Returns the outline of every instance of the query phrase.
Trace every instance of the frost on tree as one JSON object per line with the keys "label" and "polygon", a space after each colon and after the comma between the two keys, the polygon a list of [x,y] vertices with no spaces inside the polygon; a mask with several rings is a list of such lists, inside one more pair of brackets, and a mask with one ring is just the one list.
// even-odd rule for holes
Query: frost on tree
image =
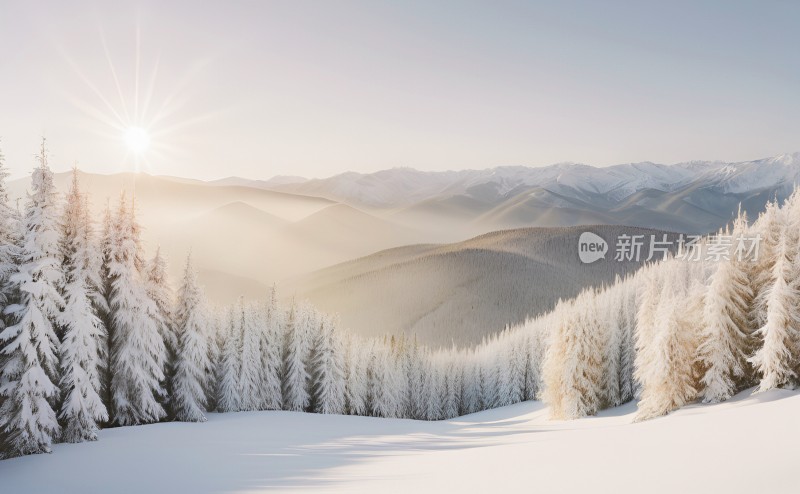
{"label": "frost on tree", "polygon": [[[681,271],[688,263],[669,263],[670,271],[667,275],[654,315],[654,327],[648,332],[649,340],[639,342],[643,350],[637,357],[637,378],[642,384],[641,400],[637,414],[637,421],[663,415],[688,403],[696,398],[699,385],[696,366],[698,355],[698,326],[701,316],[702,306],[701,285],[686,279]],[[687,282],[693,283],[690,288],[686,286]]]}
{"label": "frost on tree", "polygon": [[[748,310],[752,296],[747,269],[742,261],[733,256],[729,259],[720,261],[705,291],[705,300],[700,338],[701,342],[699,350],[701,366],[705,369],[701,381],[703,402],[720,402],[732,397],[742,384],[748,372],[747,354],[749,345]],[[734,231],[734,238],[745,234],[744,225],[738,221]]]}
{"label": "frost on tree", "polygon": [[172,405],[176,420],[191,422],[205,422],[207,383],[211,370],[211,357],[209,351],[207,326],[209,322],[202,291],[198,284],[196,273],[191,263],[191,258],[187,258],[183,280],[180,287],[174,316],[175,326],[178,338],[173,386]]}
{"label": "frost on tree", "polygon": [[4,364],[0,378],[0,392],[5,399],[0,410],[0,424],[6,437],[8,456],[49,452],[52,441],[61,432],[52,404],[58,392],[57,386],[58,362],[56,351],[58,342],[54,326],[64,302],[57,289],[63,280],[59,261],[57,196],[53,183],[53,175],[47,164],[45,144],[43,139],[38,168],[34,170],[22,225],[21,246],[15,271],[10,274],[9,281],[19,293],[19,303],[6,307],[5,312],[12,324],[0,332],[0,339],[5,345],[2,351]]}
{"label": "frost on tree", "polygon": [[797,350],[800,337],[798,333],[798,323],[800,316],[798,309],[798,302],[800,295],[792,278],[797,272],[796,267],[792,265],[786,240],[787,235],[785,231],[780,235],[772,263],[772,281],[765,289],[759,310],[765,314],[764,325],[757,330],[757,334],[763,341],[761,348],[751,357],[751,361],[761,376],[758,392],[780,387],[792,387],[797,377]]}
{"label": "frost on tree", "polygon": [[166,413],[161,403],[165,392],[163,387],[166,350],[159,328],[160,315],[158,306],[147,294],[142,271],[144,264],[141,258],[139,236],[139,227],[135,220],[133,208],[128,209],[123,194],[113,226],[113,242],[110,246],[108,272],[110,279],[110,290],[109,297],[112,353],[111,360],[112,375],[111,382],[112,408],[112,418],[118,425],[132,425],[155,422],[165,417]]}
{"label": "frost on tree", "polygon": [[262,311],[262,326],[260,347],[261,351],[262,388],[262,398],[261,409],[268,410],[280,410],[282,405],[281,382],[281,357],[283,326],[283,314],[278,304],[277,288],[273,286],[266,304]]}
{"label": "frost on tree", "polygon": [[230,307],[225,318],[223,330],[224,338],[221,349],[220,366],[220,381],[218,393],[218,410],[224,412],[232,412],[240,410],[241,401],[239,379],[241,368],[241,349],[242,343],[241,318],[234,307]]}
{"label": "frost on tree", "polygon": [[245,304],[241,298],[236,310],[236,317],[240,318],[239,324],[241,328],[242,336],[241,365],[239,380],[240,410],[247,411],[259,410],[263,401],[262,394],[263,390],[262,381],[263,376],[260,345],[261,341],[261,328],[257,316],[257,308],[252,304]]}
{"label": "frost on tree", "polygon": [[320,330],[315,341],[312,362],[312,375],[313,389],[312,402],[314,411],[318,413],[331,414],[342,414],[345,410],[345,382],[344,355],[343,346],[333,320],[329,318],[322,318],[320,325]]}
{"label": "frost on tree", "polygon": [[[12,302],[13,285],[8,278],[16,269],[15,258],[20,238],[20,219],[15,209],[10,205],[6,183],[9,173],[0,149],[0,306],[4,307]],[[0,317],[0,331],[4,326],[2,319]]]}
{"label": "frost on tree", "polygon": [[567,307],[559,308],[561,316],[545,360],[545,389],[544,400],[551,405],[551,415],[556,418],[578,418],[596,413],[601,408],[602,348],[599,332],[598,313],[595,293],[589,290],[583,292]]}
{"label": "frost on tree", "polygon": [[348,334],[346,344],[345,371],[346,380],[345,385],[345,394],[346,410],[349,415],[366,415],[367,411],[368,392],[367,371],[367,353],[364,349],[364,344],[355,335]]}
{"label": "frost on tree", "polygon": [[[144,268],[145,289],[148,297],[154,302],[157,309],[155,317],[158,330],[165,347],[164,378],[165,395],[162,400],[162,405],[169,408],[167,397],[172,395],[176,356],[178,343],[174,328],[173,313],[173,294],[167,274],[167,261],[161,253],[159,246],[153,258],[148,261]],[[171,409],[170,414],[175,413]]]}
{"label": "frost on tree", "polygon": [[283,406],[285,410],[296,411],[304,411],[310,403],[310,396],[308,390],[309,375],[306,368],[306,362],[309,354],[310,346],[309,336],[311,332],[309,326],[313,324],[314,316],[310,313],[310,309],[304,306],[298,307],[294,302],[288,313],[285,331],[285,341],[283,363]]}
{"label": "frost on tree", "polygon": [[87,202],[79,189],[77,170],[73,170],[73,181],[67,197],[61,228],[60,252],[64,275],[63,295],[64,309],[59,319],[64,334],[60,349],[62,404],[59,417],[64,425],[62,439],[66,442],[97,440],[98,423],[108,420],[107,410],[100,397],[101,384],[100,371],[104,327],[94,310],[94,304],[96,276],[93,271],[97,266],[92,245],[93,240],[89,213],[86,209]]}

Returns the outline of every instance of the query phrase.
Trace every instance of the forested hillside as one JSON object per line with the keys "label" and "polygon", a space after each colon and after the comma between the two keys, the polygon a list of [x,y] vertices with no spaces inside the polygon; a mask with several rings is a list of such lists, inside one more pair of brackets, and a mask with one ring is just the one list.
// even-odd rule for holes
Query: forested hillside
{"label": "forested hillside", "polygon": [[[552,310],[560,299],[572,298],[585,288],[605,285],[641,266],[649,256],[649,238],[663,239],[664,232],[646,229],[596,225],[591,227],[533,228],[493,232],[459,243],[439,245],[420,245],[391,249],[318,271],[280,285],[285,296],[307,299],[325,311],[339,314],[343,325],[363,336],[380,336],[386,334],[414,336],[422,343],[436,346],[471,346],[511,325],[519,324],[530,318]],[[578,259],[578,239],[584,231],[592,231],[608,241],[609,251],[605,258],[586,265]],[[623,235],[642,235],[645,240],[639,260],[615,261],[616,237]],[[680,235],[667,234],[674,248]]]}

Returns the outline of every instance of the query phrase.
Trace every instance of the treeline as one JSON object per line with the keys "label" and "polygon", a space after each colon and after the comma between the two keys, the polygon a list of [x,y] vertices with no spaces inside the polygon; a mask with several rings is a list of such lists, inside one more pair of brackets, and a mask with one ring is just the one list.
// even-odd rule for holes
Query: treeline
{"label": "treeline", "polygon": [[[741,211],[731,229],[705,238],[692,249],[686,249],[681,255],[647,267],[606,289],[586,291],[574,300],[561,303],[553,314],[554,322],[549,330],[539,327],[528,330],[547,332],[548,346],[543,363],[544,398],[556,418],[577,418],[638,398],[638,420],[662,415],[697,400],[710,403],[721,402],[746,389],[757,385],[757,392],[778,388],[793,388],[800,383],[800,192],[795,192],[781,205],[773,201],[751,226]],[[730,254],[716,259],[723,250]]]}
{"label": "treeline", "polygon": [[218,311],[208,306],[189,257],[177,290],[171,290],[165,258],[157,251],[152,259],[145,259],[133,202],[122,195],[116,209],[107,208],[100,226],[93,223],[87,195],[81,191],[77,172],[64,199],[55,188],[43,142],[23,211],[11,207],[5,184],[7,172],[0,156],[0,294],[3,308],[0,338],[0,441],[3,457],[49,452],[53,443],[96,440],[99,428],[145,424],[168,420],[205,421],[207,411],[284,410],[438,420],[535,397],[539,386],[538,366],[541,341],[507,331],[489,340],[484,347],[468,351],[451,350],[434,352],[406,337],[360,338],[340,329],[336,320],[301,302],[281,308],[274,289],[262,302],[240,302]]}
{"label": "treeline", "polygon": [[[23,211],[11,207],[5,186],[6,170],[0,156],[0,301],[3,307],[0,337],[0,441],[3,457],[49,452],[53,442],[95,440],[100,427],[148,424],[165,420],[204,421],[208,411],[284,410],[438,420],[532,399],[544,399],[557,418],[577,418],[638,398],[640,419],[661,415],[696,400],[719,402],[752,385],[762,390],[798,385],[800,366],[800,193],[793,194],[782,207],[772,202],[752,226],[741,213],[729,233],[734,242],[731,255],[716,262],[705,257],[723,248],[727,234],[706,238],[698,244],[699,257],[684,249],[676,257],[649,265],[607,287],[587,289],[573,299],[559,302],[553,311],[486,339],[475,348],[434,351],[408,337],[359,338],[339,328],[336,320],[301,302],[281,307],[274,290],[260,302],[241,301],[218,311],[206,302],[189,258],[176,293],[171,289],[165,260],[157,250],[153,259],[145,260],[133,203],[122,196],[114,212],[108,208],[98,229],[91,219],[88,196],[81,192],[76,173],[63,201],[56,190],[43,143]],[[742,238],[759,238],[757,253],[742,250]]]}

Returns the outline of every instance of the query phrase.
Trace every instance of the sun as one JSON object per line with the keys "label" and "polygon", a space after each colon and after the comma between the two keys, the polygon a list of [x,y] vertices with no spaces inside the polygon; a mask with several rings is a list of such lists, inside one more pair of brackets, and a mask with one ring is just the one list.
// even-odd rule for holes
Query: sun
{"label": "sun", "polygon": [[124,139],[128,147],[134,154],[139,155],[143,154],[149,148],[150,142],[150,137],[146,130],[140,127],[129,127],[125,132]]}

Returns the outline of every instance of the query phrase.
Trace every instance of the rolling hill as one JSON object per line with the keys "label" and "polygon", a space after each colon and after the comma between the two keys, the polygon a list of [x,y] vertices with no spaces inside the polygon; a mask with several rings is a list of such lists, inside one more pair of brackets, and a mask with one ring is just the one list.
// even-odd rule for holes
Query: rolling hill
{"label": "rolling hill", "polygon": [[[651,235],[663,232],[648,229],[595,226],[560,228],[531,228],[493,232],[458,243],[439,245],[425,244],[392,249],[324,269],[283,283],[280,287],[285,297],[307,298],[322,309],[339,313],[343,324],[358,333],[371,336],[402,333],[415,334],[420,341],[437,346],[473,344],[511,324],[552,309],[559,298],[574,297],[583,287],[612,282],[616,276],[637,268],[641,263],[614,261],[613,255],[616,236],[621,233]],[[578,258],[578,238],[583,231],[592,231],[608,241],[611,251],[607,257],[592,264],[582,264]]]}

